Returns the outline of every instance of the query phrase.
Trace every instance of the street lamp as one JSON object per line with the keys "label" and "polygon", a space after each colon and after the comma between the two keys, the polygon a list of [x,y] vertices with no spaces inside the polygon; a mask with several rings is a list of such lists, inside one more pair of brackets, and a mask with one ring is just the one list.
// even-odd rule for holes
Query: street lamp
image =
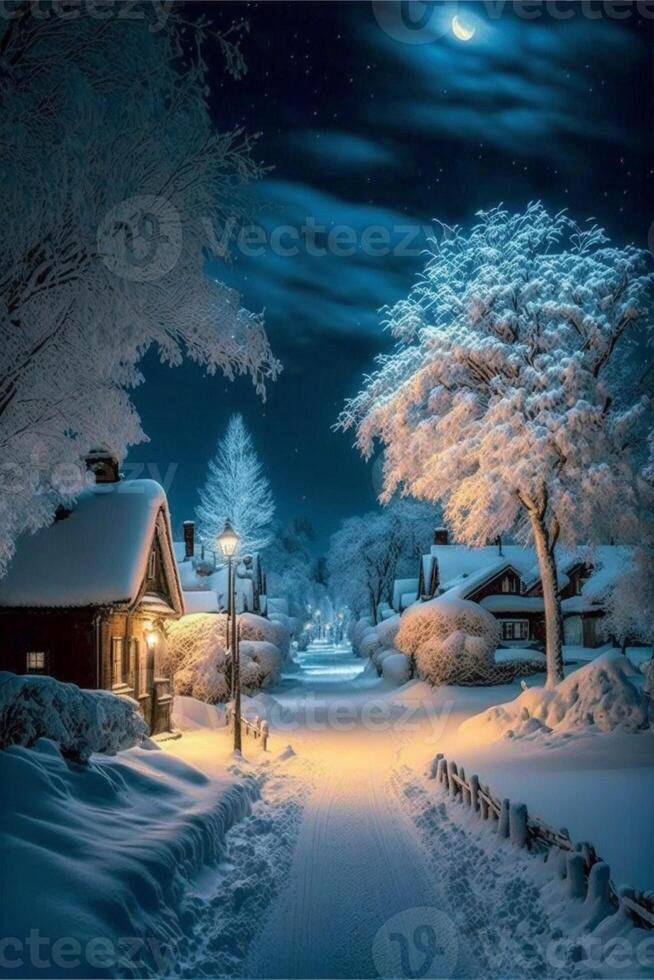
{"label": "street lamp", "polygon": [[234,751],[241,752],[241,696],[240,673],[240,654],[237,636],[235,583],[235,571],[232,558],[237,554],[240,543],[240,538],[227,519],[222,533],[216,539],[221,552],[228,564],[228,593],[229,597],[228,606],[229,628],[232,669],[232,694],[234,705]]}

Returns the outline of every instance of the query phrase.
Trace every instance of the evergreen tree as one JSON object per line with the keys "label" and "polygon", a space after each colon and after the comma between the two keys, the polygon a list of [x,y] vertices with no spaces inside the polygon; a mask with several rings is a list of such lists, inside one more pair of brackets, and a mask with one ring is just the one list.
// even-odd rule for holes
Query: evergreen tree
{"label": "evergreen tree", "polygon": [[264,476],[262,464],[254,448],[252,440],[241,415],[237,414],[231,417],[225,434],[218,444],[215,456],[209,462],[207,479],[200,493],[200,502],[196,510],[200,539],[211,548],[228,519],[241,538],[240,553],[247,554],[260,551],[270,542],[274,511],[274,504],[268,479]]}

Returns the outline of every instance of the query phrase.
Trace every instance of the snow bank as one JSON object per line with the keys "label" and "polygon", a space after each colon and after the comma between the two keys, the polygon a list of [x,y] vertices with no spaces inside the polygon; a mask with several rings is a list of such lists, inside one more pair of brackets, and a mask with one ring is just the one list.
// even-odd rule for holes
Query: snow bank
{"label": "snow bank", "polygon": [[[187,928],[182,909],[194,877],[203,865],[215,866],[223,858],[227,831],[247,814],[258,792],[255,780],[236,771],[211,778],[164,751],[135,748],[114,759],[93,759],[88,767],[70,767],[51,741],[39,740],[32,749],[13,746],[0,754],[0,780],[4,788],[0,820],[0,834],[3,840],[3,873],[11,884],[11,901],[3,901],[0,912],[0,934],[25,939],[33,929],[51,941],[38,952],[51,963],[49,970],[30,962],[30,953],[23,941],[23,968],[11,970],[12,975],[123,976],[168,976],[169,956],[165,948],[183,943]],[[80,945],[79,967],[71,970],[69,950],[57,963],[54,939],[65,936]],[[104,963],[93,960],[101,957],[97,937],[102,937]],[[129,953],[137,959],[119,961]],[[11,958],[22,955],[12,948]]]}
{"label": "snow bank", "polygon": [[82,690],[74,684],[62,683],[49,676],[23,675],[0,672],[0,749],[11,745],[32,746],[39,738],[48,738],[57,744],[65,757],[84,764],[94,752],[112,755],[142,742],[148,730],[135,701],[129,698],[116,696],[110,692]]}
{"label": "snow bank", "polygon": [[459,727],[462,733],[473,733],[478,740],[494,741],[502,737],[519,738],[541,734],[595,732],[607,733],[612,731],[635,732],[649,728],[649,700],[636,679],[639,675],[628,659],[618,651],[610,651],[572,673],[553,690],[537,687],[526,689],[515,701],[499,705],[467,720]]}
{"label": "snow bank", "polygon": [[226,717],[224,708],[218,705],[207,703],[189,696],[176,695],[174,699],[172,717],[173,723],[177,729],[183,732],[201,729],[210,730],[226,727]]}

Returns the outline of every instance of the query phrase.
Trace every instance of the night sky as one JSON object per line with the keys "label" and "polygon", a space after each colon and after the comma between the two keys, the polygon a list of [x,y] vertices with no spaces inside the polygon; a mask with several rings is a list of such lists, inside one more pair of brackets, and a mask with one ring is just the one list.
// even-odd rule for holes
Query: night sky
{"label": "night sky", "polygon": [[[632,241],[645,247],[652,218],[654,161],[651,150],[654,22],[619,4],[554,5],[566,17],[554,19],[543,4],[521,5],[533,19],[522,19],[509,4],[475,2],[416,4],[413,14],[426,13],[426,25],[420,33],[402,26],[396,5],[348,2],[189,4],[189,16],[207,13],[218,27],[246,17],[251,27],[243,45],[249,72],[240,82],[227,76],[217,55],[211,67],[211,109],[220,129],[238,126],[262,133],[255,154],[273,169],[256,188],[260,225],[269,232],[285,224],[301,228],[309,217],[319,227],[296,241],[297,255],[282,256],[269,246],[253,257],[237,253],[232,267],[214,266],[211,272],[238,288],[248,309],[264,310],[270,340],[285,369],[262,405],[248,382],[205,377],[197,367],[163,368],[150,356],[144,363],[146,381],[135,398],[151,443],[134,449],[127,463],[167,482],[175,529],[192,514],[206,465],[231,412],[241,411],[264,459],[282,520],[301,514],[313,519],[321,548],[342,518],[375,507],[374,473],[351,448],[351,438],[330,431],[342,405],[388,340],[379,327],[378,309],[405,295],[421,265],[422,230],[407,246],[405,225],[428,226],[431,219],[467,225],[477,210],[499,203],[520,208],[534,198],[583,220],[593,216],[620,242]],[[388,228],[389,254],[319,255],[331,225],[350,225],[359,245],[366,227]],[[464,28],[476,32],[468,42],[456,40],[448,27],[458,8]],[[616,12],[627,19],[607,18],[606,9]],[[340,247],[351,252],[350,237]],[[282,236],[283,247],[295,244]]]}

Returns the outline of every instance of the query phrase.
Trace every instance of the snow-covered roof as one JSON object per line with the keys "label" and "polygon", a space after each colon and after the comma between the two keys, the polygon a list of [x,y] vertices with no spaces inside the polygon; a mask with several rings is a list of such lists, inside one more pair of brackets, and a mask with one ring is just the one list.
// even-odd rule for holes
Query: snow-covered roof
{"label": "snow-covered roof", "polygon": [[544,601],[542,597],[530,597],[508,593],[502,594],[487,596],[481,599],[479,604],[484,608],[491,612],[497,613],[544,612]]}
{"label": "snow-covered roof", "polygon": [[208,590],[201,591],[183,592],[185,614],[206,613],[215,613],[219,612],[218,600],[215,592]]}
{"label": "snow-covered roof", "polygon": [[[175,554],[184,597],[185,610],[187,614],[202,612],[218,612],[226,610],[228,603],[228,568],[226,564],[222,564],[208,574],[201,574],[197,569],[202,568],[211,569],[212,561],[204,562],[200,559],[185,559],[184,542],[175,542]],[[240,613],[246,610],[252,611],[254,606],[254,582],[252,576],[258,573],[258,556],[253,556],[253,566],[246,570],[242,564],[237,565],[236,585],[237,609]]]}
{"label": "snow-covered roof", "polygon": [[599,546],[590,551],[587,557],[588,564],[592,566],[592,575],[582,584],[581,594],[567,598],[562,601],[562,608],[564,613],[580,613],[597,609],[619,579],[631,569],[633,561],[633,549],[629,546]]}
{"label": "snow-covered roof", "polygon": [[416,578],[396,579],[393,586],[393,593],[392,604],[394,609],[398,611],[401,603],[404,606],[411,602],[415,601],[417,597],[419,580]]}
{"label": "snow-covered roof", "polygon": [[[0,607],[76,607],[132,602],[137,598],[143,582],[154,537],[158,533],[166,566],[166,551],[170,559],[170,525],[165,491],[156,481],[142,479],[90,486],[80,494],[68,516],[30,535],[23,535],[18,541],[16,551],[6,575],[0,582]],[[166,569],[173,600],[181,607],[181,597],[173,560]]]}

